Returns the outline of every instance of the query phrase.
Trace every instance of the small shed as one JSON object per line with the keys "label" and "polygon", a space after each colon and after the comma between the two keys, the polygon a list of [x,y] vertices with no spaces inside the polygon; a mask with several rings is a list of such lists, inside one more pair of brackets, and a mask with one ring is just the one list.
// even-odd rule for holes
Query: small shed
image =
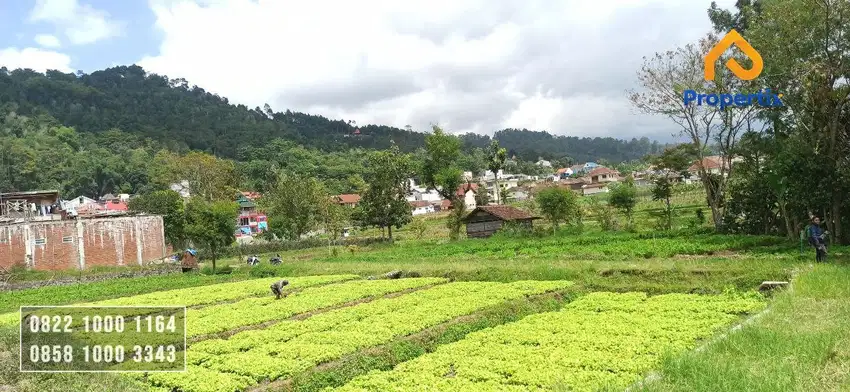
{"label": "small shed", "polygon": [[489,237],[501,228],[505,222],[515,222],[531,228],[533,220],[540,218],[520,209],[511,206],[501,205],[490,205],[488,206],[480,206],[476,208],[465,217],[463,221],[466,225],[467,237],[474,238],[484,238]]}

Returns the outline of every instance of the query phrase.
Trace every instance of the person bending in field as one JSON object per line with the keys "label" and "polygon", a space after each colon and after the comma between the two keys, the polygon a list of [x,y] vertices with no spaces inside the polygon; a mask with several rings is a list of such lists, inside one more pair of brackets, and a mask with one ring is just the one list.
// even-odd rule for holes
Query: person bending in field
{"label": "person bending in field", "polygon": [[276,282],[271,285],[271,289],[273,293],[276,297],[276,299],[280,299],[283,295],[283,288],[289,284],[290,283],[286,280],[281,280]]}

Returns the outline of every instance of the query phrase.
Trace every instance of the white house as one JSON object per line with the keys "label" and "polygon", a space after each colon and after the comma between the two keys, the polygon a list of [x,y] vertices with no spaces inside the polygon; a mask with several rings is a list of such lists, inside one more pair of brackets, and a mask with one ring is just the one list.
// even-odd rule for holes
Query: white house
{"label": "white house", "polygon": [[542,156],[536,163],[536,165],[542,167],[547,168],[551,168],[552,166],[551,162],[543,159],[542,160]]}
{"label": "white house", "polygon": [[411,194],[406,197],[406,200],[410,202],[417,201],[439,202],[442,198],[439,194],[437,190],[433,189],[430,190],[425,187],[416,184],[414,180],[410,179],[411,190]]}
{"label": "white house", "polygon": [[501,204],[500,198],[502,198],[505,191],[518,187],[518,178],[508,177],[503,179],[501,177],[498,182],[500,190],[498,196],[496,193],[496,180],[488,180],[486,183],[487,191],[489,195],[490,199],[497,203]]}
{"label": "white house", "polygon": [[410,202],[412,209],[412,215],[419,215],[431,213],[435,212],[434,206],[431,202],[425,201],[414,201]]}
{"label": "white house", "polygon": [[457,196],[463,197],[465,206],[469,210],[476,208],[475,192],[478,191],[478,185],[473,183],[474,184],[466,184],[462,185],[458,188],[456,192]]}

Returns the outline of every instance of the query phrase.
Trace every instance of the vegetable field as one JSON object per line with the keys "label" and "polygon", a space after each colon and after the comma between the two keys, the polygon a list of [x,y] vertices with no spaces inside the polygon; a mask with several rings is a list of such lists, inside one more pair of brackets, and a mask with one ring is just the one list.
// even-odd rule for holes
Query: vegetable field
{"label": "vegetable field", "polygon": [[[263,269],[241,268],[250,272],[238,281],[197,283],[195,278],[185,278],[187,285],[165,284],[163,290],[153,290],[148,279],[128,280],[126,291],[118,284],[92,283],[92,288],[109,288],[94,295],[80,293],[81,285],[68,294],[46,287],[64,303],[103,306],[143,305],[148,306],[186,305],[187,345],[177,348],[178,359],[186,358],[186,372],[145,372],[75,375],[32,375],[0,371],[0,384],[24,392],[50,390],[59,382],[74,391],[237,392],[282,391],[318,392],[445,391],[583,391],[664,390],[679,383],[698,386],[698,390],[712,390],[711,375],[687,370],[690,363],[732,374],[726,363],[747,364],[735,358],[745,355],[723,341],[746,345],[755,357],[760,349],[783,350],[783,358],[797,354],[770,340],[784,335],[773,332],[726,337],[731,327],[745,321],[771,319],[777,332],[789,328],[776,322],[790,312],[811,314],[793,325],[832,332],[796,339],[815,342],[805,364],[811,373],[826,366],[837,384],[842,370],[850,363],[837,348],[850,337],[835,321],[849,314],[845,302],[850,287],[840,265],[803,278],[797,290],[779,294],[779,302],[754,290],[762,280],[791,280],[809,267],[800,261],[798,250],[773,237],[696,234],[685,237],[667,233],[596,233],[538,238],[499,238],[441,243],[426,241],[381,246],[340,254],[316,255],[304,250],[312,258]],[[6,308],[0,319],[0,354],[0,367],[17,368],[18,313]],[[283,298],[276,300],[268,287],[278,279],[290,280]],[[38,290],[32,290],[21,300],[6,292],[7,307],[26,302]],[[113,370],[138,370],[141,364],[126,362],[114,365]],[[404,270],[403,278],[387,279],[383,273],[395,269]],[[93,333],[90,342],[109,343],[106,338]],[[275,273],[275,277],[249,278],[262,271]],[[800,372],[793,380],[811,380]],[[841,264],[845,258],[838,252],[834,257]],[[808,386],[831,385],[820,380]],[[751,375],[754,369],[743,369],[740,374]]]}

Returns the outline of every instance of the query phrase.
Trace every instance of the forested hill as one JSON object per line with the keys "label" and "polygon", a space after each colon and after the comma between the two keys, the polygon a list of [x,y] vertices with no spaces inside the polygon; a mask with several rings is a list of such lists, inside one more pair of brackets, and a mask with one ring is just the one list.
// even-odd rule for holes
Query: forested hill
{"label": "forested hill", "polygon": [[[183,80],[147,73],[140,66],[122,66],[86,74],[65,74],[54,70],[43,74],[29,70],[9,70],[0,67],[0,105],[13,103],[18,114],[32,116],[46,112],[66,126],[74,127],[77,131],[98,133],[116,129],[156,141],[174,151],[200,150],[213,153],[219,157],[238,158],[239,146],[260,146],[275,138],[289,140],[308,148],[332,152],[357,147],[380,149],[387,148],[392,140],[405,151],[412,151],[424,145],[424,133],[380,125],[360,125],[360,136],[352,135],[357,126],[342,120],[331,120],[322,116],[288,111],[274,113],[270,107],[250,109],[244,105],[231,104],[228,99],[208,92]],[[538,156],[549,159],[569,157],[576,161],[603,159],[612,162],[629,161],[659,151],[662,146],[645,138],[628,141],[606,138],[557,137],[545,132],[507,129],[498,132],[495,136],[510,153],[526,160],[536,160]],[[468,134],[461,137],[468,148],[485,146],[491,141],[488,136]]]}

